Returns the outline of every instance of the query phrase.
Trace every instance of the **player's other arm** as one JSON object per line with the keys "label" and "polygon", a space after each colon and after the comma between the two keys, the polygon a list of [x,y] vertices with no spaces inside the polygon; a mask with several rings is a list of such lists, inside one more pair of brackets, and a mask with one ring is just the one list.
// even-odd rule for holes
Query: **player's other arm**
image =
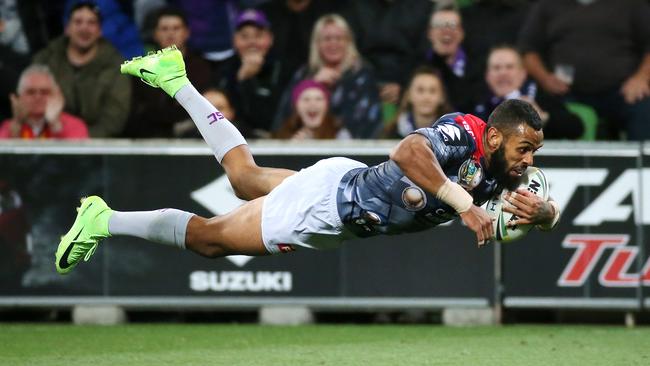
{"label": "player's other arm", "polygon": [[465,224],[476,233],[479,246],[484,244],[493,237],[493,229],[491,220],[487,213],[479,207],[473,205],[473,197],[459,185],[450,181],[443,171],[433,151],[428,139],[418,134],[411,134],[404,139],[390,152],[390,157],[410,180],[420,187],[435,195],[439,199],[446,203],[456,210]]}

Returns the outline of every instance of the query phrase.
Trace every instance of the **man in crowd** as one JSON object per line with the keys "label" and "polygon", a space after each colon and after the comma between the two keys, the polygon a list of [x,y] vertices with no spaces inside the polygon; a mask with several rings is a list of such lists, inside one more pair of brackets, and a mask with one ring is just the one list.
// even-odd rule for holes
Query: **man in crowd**
{"label": "man in crowd", "polygon": [[230,96],[241,126],[245,126],[244,131],[254,131],[246,134],[251,137],[268,137],[276,107],[284,86],[281,79],[283,64],[270,53],[274,38],[271,32],[270,24],[264,13],[258,10],[249,9],[242,12],[237,19],[233,43],[236,54],[225,62],[218,86],[226,90]]}
{"label": "man in crowd", "polygon": [[582,123],[578,116],[568,111],[561,98],[549,94],[539,89],[534,81],[528,80],[521,56],[517,50],[510,46],[505,45],[493,48],[488,57],[485,79],[490,90],[485,100],[475,106],[474,114],[481,118],[486,119],[499,104],[508,99],[520,99],[529,102],[539,114],[544,126],[544,134],[546,139],[578,139],[582,134],[583,130]]}
{"label": "man in crowd", "polygon": [[[133,98],[131,106],[131,113],[124,132],[124,137],[139,138],[153,137],[164,138],[179,137],[174,134],[174,127],[187,119],[186,113],[178,103],[171,99],[165,97],[137,79],[133,79]],[[211,77],[210,64],[188,47],[187,42],[191,34],[186,17],[183,12],[178,9],[170,7],[163,7],[156,12],[153,36],[155,42],[159,48],[165,48],[174,45],[181,51],[185,60],[189,78],[198,90],[203,91],[210,85]]]}
{"label": "man in crowd", "polygon": [[0,124],[0,138],[41,139],[49,138],[62,139],[81,139],[88,138],[88,133],[85,123],[78,118],[62,111],[65,101],[57,84],[46,65],[32,65],[23,71],[18,81],[17,95],[12,94],[10,97],[12,106],[13,116]]}
{"label": "man in crowd", "polygon": [[613,0],[540,0],[532,9],[520,34],[519,47],[524,53],[525,65],[530,75],[549,93],[562,96],[567,100],[591,105],[606,122],[600,137],[619,139],[624,132],[629,140],[643,140],[650,139],[648,120],[650,113],[650,21],[650,4],[644,0],[617,1]]}
{"label": "man in crowd", "polygon": [[131,81],[119,73],[117,67],[123,60],[120,54],[109,42],[102,38],[101,27],[101,15],[98,8],[93,3],[81,2],[72,7],[64,35],[53,41],[43,50],[35,55],[33,63],[48,65],[59,84],[65,100],[64,111],[79,116],[86,121],[91,137],[102,138],[119,136],[128,117],[131,94]]}

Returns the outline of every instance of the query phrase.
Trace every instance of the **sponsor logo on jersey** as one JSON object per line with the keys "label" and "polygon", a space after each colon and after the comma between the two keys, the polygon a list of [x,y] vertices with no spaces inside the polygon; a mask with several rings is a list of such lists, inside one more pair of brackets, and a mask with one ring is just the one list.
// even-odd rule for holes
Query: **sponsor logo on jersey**
{"label": "sponsor logo on jersey", "polygon": [[462,144],[462,139],[461,132],[458,126],[450,124],[446,124],[442,123],[444,124],[439,124],[434,127],[442,136],[445,143],[449,145]]}

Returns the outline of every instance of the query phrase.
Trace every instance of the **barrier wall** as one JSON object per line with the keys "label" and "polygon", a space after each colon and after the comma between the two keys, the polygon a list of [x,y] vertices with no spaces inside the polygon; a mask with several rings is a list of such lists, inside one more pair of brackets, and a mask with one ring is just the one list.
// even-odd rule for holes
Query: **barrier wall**
{"label": "barrier wall", "polygon": [[[238,256],[215,260],[202,258],[194,254],[132,238],[112,238],[102,243],[90,263],[82,263],[69,276],[56,275],[53,259],[59,239],[73,220],[79,196],[100,194],[117,210],[147,210],[173,206],[205,216],[224,214],[241,203],[233,193],[222,171],[203,143],[159,141],[97,141],[91,144],[44,143],[39,145],[16,143],[0,145],[0,191],[2,195],[0,219],[0,305],[63,306],[79,303],[114,303],[136,307],[211,307],[242,308],[273,304],[300,304],[320,308],[439,308],[451,306],[482,307],[500,303],[507,307],[530,307],[640,309],[650,306],[645,287],[650,286],[650,270],[643,230],[650,222],[650,169],[646,167],[650,150],[637,144],[569,144],[548,142],[538,154],[536,164],[544,169],[551,183],[551,194],[565,210],[557,230],[546,234],[535,230],[520,242],[477,249],[474,235],[458,222],[416,234],[351,241],[339,249],[327,251],[300,250],[295,253],[257,258]],[[373,165],[385,160],[394,142],[368,142],[287,144],[264,142],[251,144],[258,164],[299,169],[328,156],[347,156]]]}

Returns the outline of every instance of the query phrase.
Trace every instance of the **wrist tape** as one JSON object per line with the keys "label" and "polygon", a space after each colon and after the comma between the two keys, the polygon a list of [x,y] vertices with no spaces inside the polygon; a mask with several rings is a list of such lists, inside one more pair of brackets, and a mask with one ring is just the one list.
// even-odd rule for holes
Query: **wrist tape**
{"label": "wrist tape", "polygon": [[440,186],[436,194],[436,197],[450,206],[458,213],[463,213],[469,210],[473,204],[473,197],[463,188],[458,184],[452,182],[451,180],[447,179],[444,184]]}

